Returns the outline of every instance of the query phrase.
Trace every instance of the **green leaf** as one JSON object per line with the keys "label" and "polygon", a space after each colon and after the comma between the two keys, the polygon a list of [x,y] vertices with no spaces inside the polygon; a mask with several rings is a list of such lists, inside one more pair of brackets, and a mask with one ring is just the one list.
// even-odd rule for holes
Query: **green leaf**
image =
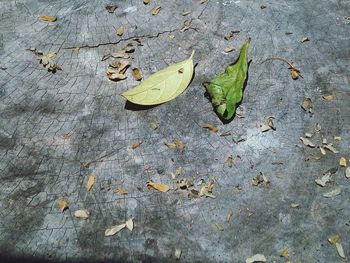
{"label": "green leaf", "polygon": [[163,103],[171,100],[175,98],[181,94],[187,87],[192,79],[193,71],[193,62],[194,50],[190,57],[183,61],[163,69],[157,72],[152,75],[139,85],[121,94],[124,97],[129,101],[136,104],[145,105],[154,105]]}
{"label": "green leaf", "polygon": [[240,51],[240,55],[236,62],[228,66],[224,72],[216,76],[211,82],[203,83],[207,90],[211,98],[212,103],[216,110],[218,114],[226,120],[230,120],[233,116],[235,112],[236,106],[242,99],[243,92],[243,88],[247,75],[248,66],[247,57],[248,50],[250,42],[250,37],[247,42],[243,45]]}

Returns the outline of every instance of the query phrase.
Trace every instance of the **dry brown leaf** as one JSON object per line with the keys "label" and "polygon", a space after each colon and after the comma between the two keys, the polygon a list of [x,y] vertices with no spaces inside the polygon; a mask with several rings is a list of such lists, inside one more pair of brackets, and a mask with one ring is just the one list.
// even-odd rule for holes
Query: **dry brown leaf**
{"label": "dry brown leaf", "polygon": [[117,30],[116,33],[118,36],[122,36],[123,35],[125,31],[125,27],[124,26],[120,26]]}
{"label": "dry brown leaf", "polygon": [[329,242],[334,245],[340,241],[340,236],[337,234],[333,234],[335,235],[330,236],[328,239]]}
{"label": "dry brown leaf", "polygon": [[151,0],[143,0],[143,2],[146,6],[147,5],[149,4]]}
{"label": "dry brown leaf", "polygon": [[132,144],[131,146],[133,150],[134,149],[141,147],[139,146],[143,143],[141,140],[140,142]]}
{"label": "dry brown leaf", "polygon": [[84,209],[80,210],[76,210],[74,213],[74,215],[76,218],[83,219],[88,219],[90,215],[89,211],[88,211]]}
{"label": "dry brown leaf", "polygon": [[230,221],[233,215],[233,212],[231,211],[227,214],[226,218],[227,222],[231,222]]}
{"label": "dry brown leaf", "polygon": [[116,193],[119,193],[123,195],[128,195],[128,191],[126,189],[119,187],[113,191]]}
{"label": "dry brown leaf", "polygon": [[270,183],[266,176],[261,172],[259,172],[252,180],[252,185],[254,186],[258,186],[264,184],[264,185],[268,185]]}
{"label": "dry brown leaf", "polygon": [[311,99],[311,98],[306,97],[306,99],[305,97],[301,106],[304,110],[310,113],[312,113],[313,109],[313,103]]}
{"label": "dry brown leaf", "polygon": [[234,35],[232,31],[224,35],[224,39],[226,40],[230,40],[233,36]]}
{"label": "dry brown leaf", "polygon": [[176,247],[174,254],[176,260],[179,260],[181,256],[182,252],[182,250],[177,248]]}
{"label": "dry brown leaf", "polygon": [[176,148],[176,144],[174,143],[170,143],[166,142],[164,143],[168,148],[175,149]]}
{"label": "dry brown leaf", "polygon": [[208,129],[212,132],[214,133],[218,132],[218,129],[214,126],[212,124],[206,123],[202,125],[202,128]]}
{"label": "dry brown leaf", "polygon": [[69,205],[67,201],[63,199],[61,199],[57,201],[57,204],[61,212],[63,212],[70,207],[69,206]]}
{"label": "dry brown leaf", "polygon": [[223,226],[219,223],[215,223],[216,228],[220,231],[224,231],[224,230]]}
{"label": "dry brown leaf", "polygon": [[116,234],[126,227],[126,226],[125,222],[124,224],[116,225],[110,227],[105,230],[105,236],[112,236]]}
{"label": "dry brown leaf", "polygon": [[350,166],[346,168],[345,174],[346,178],[350,178]]}
{"label": "dry brown leaf", "polygon": [[341,157],[339,161],[339,165],[342,167],[346,167],[347,166],[347,162],[346,159],[347,158]]}
{"label": "dry brown leaf", "polygon": [[137,81],[141,81],[142,79],[142,75],[141,70],[137,68],[133,68],[132,71],[133,78]]}
{"label": "dry brown leaf", "polygon": [[332,95],[324,95],[322,96],[324,100],[330,101],[333,100],[334,96]]}
{"label": "dry brown leaf", "polygon": [[95,176],[93,175],[89,175],[88,182],[87,180],[86,187],[87,191],[90,191],[93,185],[95,180]]}
{"label": "dry brown leaf", "polygon": [[174,142],[177,148],[182,152],[184,150],[185,146],[185,144],[179,139],[175,139]]}
{"label": "dry brown leaf", "polygon": [[260,125],[260,128],[262,132],[265,132],[272,129],[272,130],[276,130],[276,129],[273,122],[274,117],[271,116],[269,117],[265,120],[265,123]]}
{"label": "dry brown leaf", "polygon": [[169,191],[170,187],[168,185],[154,182],[151,180],[147,182],[147,186],[148,188],[152,188],[161,192],[165,192],[164,193]]}
{"label": "dry brown leaf", "polygon": [[282,248],[279,252],[280,257],[288,257],[289,256],[289,252],[287,247],[283,247],[285,248]]}
{"label": "dry brown leaf", "polygon": [[300,139],[303,143],[303,144],[312,148],[316,147],[316,145],[312,142],[308,138],[300,137]]}
{"label": "dry brown leaf", "polygon": [[114,11],[119,7],[116,5],[110,4],[105,6],[106,10],[110,13],[114,13]]}
{"label": "dry brown leaf", "polygon": [[159,125],[158,124],[156,121],[152,121],[150,125],[153,130],[154,130],[158,129]]}
{"label": "dry brown leaf", "polygon": [[224,48],[225,53],[229,53],[236,50],[234,49],[236,48],[231,47],[225,47],[225,50]]}
{"label": "dry brown leaf", "polygon": [[246,263],[253,263],[262,262],[266,262],[266,257],[264,255],[260,254],[255,254],[255,255],[246,259]]}
{"label": "dry brown leaf", "polygon": [[227,166],[230,168],[232,168],[233,164],[233,158],[231,154],[230,157],[229,155],[227,159],[226,163],[227,161]]}
{"label": "dry brown leaf", "polygon": [[133,218],[130,218],[130,219],[126,221],[125,226],[126,224],[126,228],[128,228],[131,232],[133,230],[134,226]]}
{"label": "dry brown leaf", "polygon": [[152,14],[153,16],[158,15],[161,9],[161,6],[157,5],[159,6],[156,6],[156,7],[152,9]]}
{"label": "dry brown leaf", "polygon": [[63,137],[64,140],[69,140],[73,134],[72,130],[71,132],[67,133],[64,134]]}
{"label": "dry brown leaf", "polygon": [[126,59],[130,58],[129,54],[127,54],[126,50],[123,49],[121,50],[120,51],[111,53],[110,56],[112,56],[114,58],[122,58]]}
{"label": "dry brown leaf", "polygon": [[177,169],[176,167],[174,174],[172,171],[171,174],[172,178],[174,179],[181,174],[182,170],[182,167],[178,167]]}
{"label": "dry brown leaf", "polygon": [[52,16],[42,15],[44,16],[40,16],[40,19],[44,21],[50,22],[54,22],[57,21],[57,17],[53,16]]}
{"label": "dry brown leaf", "polygon": [[212,180],[207,184],[203,184],[201,187],[200,191],[198,193],[198,197],[200,197],[204,196],[212,198],[216,198],[217,197],[212,194],[212,190],[214,186],[214,182]]}

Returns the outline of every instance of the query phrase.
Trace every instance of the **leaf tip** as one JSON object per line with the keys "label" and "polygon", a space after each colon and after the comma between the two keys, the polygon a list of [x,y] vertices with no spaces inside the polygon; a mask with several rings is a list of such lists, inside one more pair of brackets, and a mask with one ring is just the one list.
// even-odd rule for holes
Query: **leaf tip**
{"label": "leaf tip", "polygon": [[196,50],[193,50],[191,54],[190,59],[193,59],[193,57],[195,53]]}

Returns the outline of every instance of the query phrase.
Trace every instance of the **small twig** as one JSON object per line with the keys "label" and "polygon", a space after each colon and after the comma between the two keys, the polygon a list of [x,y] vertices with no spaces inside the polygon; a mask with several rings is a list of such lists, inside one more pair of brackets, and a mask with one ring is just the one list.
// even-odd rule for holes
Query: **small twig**
{"label": "small twig", "polygon": [[261,64],[269,60],[278,60],[287,63],[289,66],[288,70],[289,68],[292,77],[294,80],[298,78],[300,76],[302,79],[303,77],[300,71],[296,66],[293,61],[288,61],[287,59],[278,57],[271,57],[266,59],[259,64]]}

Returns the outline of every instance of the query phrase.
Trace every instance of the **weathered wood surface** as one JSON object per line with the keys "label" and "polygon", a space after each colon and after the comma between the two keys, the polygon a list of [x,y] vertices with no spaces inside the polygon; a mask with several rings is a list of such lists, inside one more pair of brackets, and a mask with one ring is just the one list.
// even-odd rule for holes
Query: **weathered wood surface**
{"label": "weathered wood surface", "polygon": [[[345,253],[349,257],[349,179],[344,178],[344,169],[339,169],[332,184],[324,189],[316,185],[314,180],[329,168],[337,167],[340,155],[349,158],[350,62],[350,1],[254,1],[210,1],[201,5],[194,1],[153,1],[146,7],[141,0],[116,1],[118,8],[112,15],[105,10],[106,1],[45,1],[0,1],[0,180],[0,245],[2,253],[18,256],[36,256],[46,259],[119,259],[125,261],[173,262],[175,248],[182,248],[182,262],[242,262],[251,255],[261,253],[267,256],[269,262],[286,262],[278,255],[280,248],[289,247],[292,262],[341,262],[335,248],[326,241],[331,234],[340,233]],[[125,101],[118,94],[137,84],[130,75],[127,80],[116,83],[108,80],[105,73],[109,62],[100,60],[107,53],[121,49],[136,36],[143,42],[133,53],[132,67],[140,67],[145,77],[169,64],[184,59],[195,49],[195,76],[188,90],[173,101],[148,110],[134,111],[124,109]],[[226,54],[222,51],[227,46],[240,47],[248,37],[252,37],[249,76],[242,105],[244,118],[236,118],[229,124],[223,125],[213,111],[201,84],[220,72],[237,57],[238,51]],[[181,176],[196,182],[202,178],[207,182],[213,175],[216,179],[214,190],[217,199],[203,198],[189,201],[185,191],[161,193],[146,188],[146,181],[151,179],[172,185],[170,173],[180,166],[184,168]],[[316,123],[321,123],[323,135],[339,150],[339,154],[327,153],[320,161],[313,158],[320,151],[302,146],[299,136],[314,129]],[[57,52],[56,63],[63,69],[55,74],[46,71],[26,48],[36,48],[45,52]],[[261,63],[264,59],[279,56],[295,61],[305,78],[292,81],[285,63],[276,61]],[[135,222],[134,232],[124,231],[112,237],[103,237],[106,227],[123,222],[132,216]],[[252,187],[251,180],[259,172],[263,172],[270,181],[270,187]],[[184,153],[164,147],[164,142],[180,138],[186,145]],[[277,130],[261,133],[257,125],[272,115]],[[219,128],[219,132],[232,131],[233,136],[221,137],[201,128],[203,123],[211,123]],[[312,117],[300,108],[304,96],[314,100],[314,113]],[[342,185],[342,194],[332,199],[321,197],[333,185]],[[73,219],[73,212],[82,207],[92,212],[89,220]],[[71,206],[63,214],[58,210],[57,200],[66,198]],[[90,192],[86,191],[85,184],[89,174],[96,175],[95,183]],[[39,20],[40,14],[57,16],[58,20],[52,23]],[[231,41],[224,40],[223,35],[232,30],[241,30]],[[163,7],[157,16],[151,16],[151,10],[157,3]],[[112,191],[119,186],[129,191],[126,197]],[[123,24],[126,30],[122,38],[116,36],[116,30]],[[180,32],[186,19],[194,29]],[[233,154],[233,168],[227,168],[226,157]],[[158,130],[151,130],[150,123],[154,120],[160,124]],[[325,101],[321,95],[335,95],[334,101]],[[130,145],[143,140],[141,147],[133,150]],[[333,135],[343,136],[341,142],[334,142]],[[225,231],[218,231],[214,223],[220,223]],[[241,137],[247,140],[237,144],[232,141]],[[226,216],[232,210],[231,222],[226,222]],[[290,203],[300,203],[300,208],[291,208]],[[185,10],[191,10],[192,14],[181,16]],[[308,37],[310,41],[301,43],[302,37]],[[282,161],[283,165],[274,165],[273,161]],[[238,186],[242,189],[239,193],[233,190]],[[79,51],[68,48],[81,47]]]}

